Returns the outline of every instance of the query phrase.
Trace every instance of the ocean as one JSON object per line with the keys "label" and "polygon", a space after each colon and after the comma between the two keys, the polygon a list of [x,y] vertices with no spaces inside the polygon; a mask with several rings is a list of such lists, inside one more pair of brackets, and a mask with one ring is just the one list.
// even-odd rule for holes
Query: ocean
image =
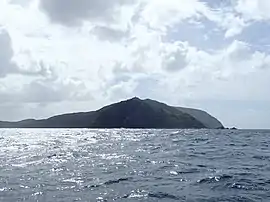
{"label": "ocean", "polygon": [[32,202],[66,202],[81,201],[85,202],[104,201],[145,201],[149,202],[156,201],[166,202],[175,201],[202,202],[251,202],[255,201],[266,202],[270,201],[270,131],[264,130],[157,130],[102,129],[0,129],[0,202],[11,202],[23,201]]}

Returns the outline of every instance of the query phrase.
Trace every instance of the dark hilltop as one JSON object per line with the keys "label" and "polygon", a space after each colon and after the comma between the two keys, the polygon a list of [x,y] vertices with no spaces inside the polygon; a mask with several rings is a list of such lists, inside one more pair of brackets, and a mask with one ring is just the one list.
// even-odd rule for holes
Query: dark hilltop
{"label": "dark hilltop", "polygon": [[166,129],[174,128],[185,129],[192,128],[198,129],[202,128],[217,129],[222,129],[224,128],[221,122],[206,112],[201,110],[188,108],[170,106],[157,101],[148,99],[142,100],[136,97],[134,98],[109,105],[102,108],[96,111],[85,112],[65,114],[51,117],[51,118],[39,120],[30,119],[17,122],[0,122],[0,128],[168,128]]}

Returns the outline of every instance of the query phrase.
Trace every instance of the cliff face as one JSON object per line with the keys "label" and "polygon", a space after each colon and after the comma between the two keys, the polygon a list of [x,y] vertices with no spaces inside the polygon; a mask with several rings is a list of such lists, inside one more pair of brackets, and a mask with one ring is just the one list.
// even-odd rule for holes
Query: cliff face
{"label": "cliff face", "polygon": [[205,112],[199,110],[173,107],[153,100],[142,100],[138,98],[134,98],[123,101],[110,105],[104,107],[96,111],[90,112],[67,114],[52,117],[48,119],[36,120],[31,119],[18,122],[0,122],[0,127],[4,128],[221,128],[222,124],[216,119]]}

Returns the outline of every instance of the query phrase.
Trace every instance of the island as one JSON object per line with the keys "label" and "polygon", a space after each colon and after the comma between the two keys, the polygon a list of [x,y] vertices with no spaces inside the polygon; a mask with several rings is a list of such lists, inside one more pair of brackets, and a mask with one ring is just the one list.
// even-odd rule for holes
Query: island
{"label": "island", "polygon": [[137,128],[172,129],[200,129],[204,128],[213,129],[223,129],[224,127],[221,122],[206,112],[201,110],[189,108],[170,106],[164,103],[149,99],[142,99],[135,97],[130,99],[118,102],[104,107],[98,110],[88,112],[72,113],[54,116],[47,119],[41,119],[39,120],[31,119],[15,122],[0,121],[0,128]]}

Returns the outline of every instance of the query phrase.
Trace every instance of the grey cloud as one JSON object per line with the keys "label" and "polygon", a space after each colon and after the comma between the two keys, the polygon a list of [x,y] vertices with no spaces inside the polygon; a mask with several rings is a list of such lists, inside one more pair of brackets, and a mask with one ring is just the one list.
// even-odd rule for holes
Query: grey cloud
{"label": "grey cloud", "polygon": [[73,80],[65,82],[59,80],[51,79],[37,79],[27,84],[25,84],[20,91],[11,91],[8,89],[0,91],[0,105],[11,103],[15,103],[19,104],[24,103],[29,103],[44,104],[55,103],[65,101],[85,101],[92,98],[91,94],[87,90],[86,86],[82,83],[77,83],[73,82]]}
{"label": "grey cloud", "polygon": [[65,86],[61,86],[59,90],[59,86],[53,85],[53,82],[49,81],[37,80],[25,86],[24,90],[24,95],[22,98],[24,102],[35,103],[40,103],[59,102],[63,100],[63,99],[67,99],[68,95],[69,95],[68,88]]}
{"label": "grey cloud", "polygon": [[83,83],[78,84],[78,85],[71,81],[65,82],[57,80],[45,79],[41,79],[32,82],[24,87],[23,92],[22,101],[29,103],[43,103],[43,104],[56,102],[67,101],[84,101],[93,97],[88,93],[86,88]]}
{"label": "grey cloud", "polygon": [[218,1],[214,0],[203,0],[201,1],[206,3],[213,8],[216,8],[227,7],[231,6],[236,3],[237,2],[235,2],[231,0],[222,0]]}
{"label": "grey cloud", "polygon": [[5,77],[7,74],[16,72],[18,69],[17,65],[12,61],[13,55],[14,55],[11,42],[11,37],[10,39],[9,33],[4,30],[0,30],[0,78],[3,77]]}
{"label": "grey cloud", "polygon": [[6,30],[0,30],[0,78],[6,77],[9,74],[19,74],[27,76],[41,76],[45,77],[49,75],[53,74],[52,68],[50,67],[45,66],[42,61],[37,63],[32,63],[32,67],[34,67],[33,69],[25,68],[27,69],[20,68],[18,64],[17,63],[13,61],[14,53],[12,46],[12,42],[11,38],[9,34]]}
{"label": "grey cloud", "polygon": [[18,73],[25,75],[32,76],[40,76],[48,78],[56,78],[57,76],[52,66],[46,65],[45,64],[43,61],[39,61],[39,62],[32,63],[31,66],[35,68],[33,69],[26,69],[24,70],[20,69],[19,68]]}
{"label": "grey cloud", "polygon": [[42,10],[44,10],[52,21],[58,23],[70,26],[81,24],[85,20],[99,20],[114,21],[117,10],[121,5],[131,3],[135,0],[40,0],[40,6]]}
{"label": "grey cloud", "polygon": [[130,31],[128,30],[125,31],[111,28],[103,26],[96,26],[92,31],[92,33],[96,35],[102,40],[107,40],[111,42],[119,41],[123,39],[128,37],[130,33]]}

